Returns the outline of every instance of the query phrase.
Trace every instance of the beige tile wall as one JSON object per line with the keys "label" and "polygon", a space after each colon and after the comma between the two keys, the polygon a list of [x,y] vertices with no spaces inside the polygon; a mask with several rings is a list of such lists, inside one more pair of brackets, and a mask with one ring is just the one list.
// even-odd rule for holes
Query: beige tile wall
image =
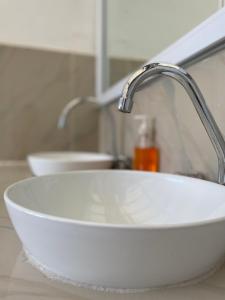
{"label": "beige tile wall", "polygon": [[[100,116],[100,151],[111,152],[111,126],[108,116],[104,111],[100,114],[94,105],[87,104],[81,106],[71,115],[68,126],[65,130],[58,130],[56,126],[58,115],[65,104],[75,96],[94,95],[94,58],[89,56],[76,55],[13,47],[0,46],[0,159],[24,159],[28,153],[37,151],[56,150],[83,150],[94,151],[98,149],[99,129],[98,125]],[[214,151],[191,103],[184,91],[179,85],[170,79],[164,79],[154,82],[151,86],[136,94],[136,99],[133,113],[146,113],[152,117],[157,116],[157,141],[161,151],[161,170],[165,172],[183,172],[188,173],[201,172],[206,174],[210,179],[215,180],[217,175],[217,161]],[[225,133],[225,50],[187,69],[196,80],[205,97],[210,108],[223,133]],[[110,107],[116,120],[117,141],[119,152],[132,156],[134,142],[133,115],[125,115],[117,111],[116,104]],[[113,71],[114,76],[121,73],[130,63],[118,61],[114,65],[120,66]]]}
{"label": "beige tile wall", "polygon": [[116,83],[118,81],[134,71],[146,62],[143,60],[135,60],[127,59],[111,58],[109,63],[110,75],[110,85],[112,85]]}
{"label": "beige tile wall", "polygon": [[[111,108],[114,114],[117,126],[117,137],[120,151],[132,156],[134,144],[133,115],[139,113],[147,114],[151,117],[157,117],[157,142],[161,150],[161,171],[166,172],[175,173],[179,172],[190,173],[202,172],[212,180],[216,180],[217,176],[217,159],[214,150],[191,102],[180,85],[171,79],[163,78],[151,84],[151,86],[139,92],[135,96],[135,105],[132,115],[126,115],[117,111],[115,103]],[[218,124],[223,134],[225,135],[225,50],[190,67],[188,70],[198,84],[214,117]],[[101,141],[100,145],[102,150],[109,148],[109,141],[110,137],[107,122],[107,118],[101,115]]]}
{"label": "beige tile wall", "polygon": [[50,150],[74,149],[83,150],[96,150],[98,146],[98,120],[99,114],[95,107],[87,104],[84,105],[71,115],[68,126],[65,130],[58,130],[56,126],[58,115],[67,102],[76,96],[94,95],[94,57],[71,54],[65,54],[38,50],[18,48],[14,47],[0,46],[0,159],[24,159],[28,153],[32,152]]}
{"label": "beige tile wall", "polygon": [[[100,111],[92,104],[85,104],[77,108],[70,116],[68,126],[63,130],[57,130],[57,119],[64,105],[76,96],[93,96],[95,93],[95,58],[91,56],[41,50],[29,49],[0,45],[0,160],[11,159],[24,159],[28,153],[40,151],[57,150],[79,150],[94,151],[98,150],[99,141],[99,121]],[[120,77],[124,76],[130,68],[134,69],[142,63],[137,61],[120,60],[112,59],[111,62],[112,69],[111,76],[114,81]],[[107,145],[107,152],[111,152],[111,140]]]}

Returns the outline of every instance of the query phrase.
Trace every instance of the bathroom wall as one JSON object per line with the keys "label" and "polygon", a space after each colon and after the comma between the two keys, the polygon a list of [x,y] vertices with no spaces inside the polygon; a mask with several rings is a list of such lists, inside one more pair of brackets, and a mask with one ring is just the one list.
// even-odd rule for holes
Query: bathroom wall
{"label": "bathroom wall", "polygon": [[211,15],[216,12],[221,5],[220,1],[216,0],[187,0],[189,1],[171,0],[167,1],[163,0],[141,0],[137,1],[125,0],[113,0],[108,2],[108,49],[110,57],[138,60],[148,60],[156,55],[199,24]]}
{"label": "bathroom wall", "polygon": [[[31,152],[54,150],[79,150],[94,151],[98,150],[99,116],[100,111],[94,105],[86,104],[76,109],[70,116],[67,128],[63,130],[57,130],[57,119],[64,105],[73,98],[77,96],[95,95],[95,26],[96,0],[66,0],[62,1],[48,0],[0,0],[0,138],[0,160],[23,159]],[[137,66],[140,62],[112,59],[114,68],[112,72],[112,80],[127,73],[127,67],[131,64]]]}
{"label": "bathroom wall", "polygon": [[28,153],[32,152],[50,150],[96,150],[98,146],[98,119],[99,113],[95,106],[88,104],[84,105],[78,109],[70,116],[67,128],[64,130],[57,130],[57,119],[64,105],[74,97],[82,95],[94,95],[95,76],[94,63],[94,57],[76,54],[65,54],[58,52],[13,47],[0,45],[0,146],[0,159],[24,159]]}
{"label": "bathroom wall", "polygon": [[[85,104],[76,109],[70,116],[68,122],[68,126],[63,130],[57,129],[57,122],[60,112],[67,103],[76,96],[95,95],[95,59],[94,55],[88,55],[81,53],[73,53],[43,49],[38,49],[23,47],[8,46],[0,44],[0,135],[1,139],[0,146],[0,160],[23,159],[31,152],[54,150],[76,150],[97,151],[99,143],[99,109],[93,104]],[[131,62],[124,60],[115,59],[112,64],[117,67],[113,69],[113,79],[119,74],[125,76],[126,67],[132,63],[136,68],[139,64],[138,62]]]}
{"label": "bathroom wall", "polygon": [[[154,82],[147,88],[138,92],[135,96],[135,104],[132,114],[123,114],[117,111],[116,104],[112,105],[111,109],[116,120],[117,139],[119,150],[127,155],[132,156],[132,150],[134,146],[134,127],[133,116],[140,113],[148,115],[157,119],[157,143],[161,150],[161,171],[172,173],[204,173],[210,180],[216,180],[217,176],[217,159],[214,150],[204,129],[190,100],[180,85],[171,79],[166,78],[162,78]],[[225,109],[225,49],[217,54],[198,63],[188,68],[188,70],[198,84],[215,119],[224,135],[225,135],[225,121],[224,123]],[[101,117],[101,142],[100,146],[102,150],[106,150],[109,146],[109,139],[110,125],[104,112]]]}
{"label": "bathroom wall", "polygon": [[[93,151],[98,149],[100,129],[100,149],[111,153],[111,127],[106,112],[101,113],[94,105],[86,104],[78,109],[71,115],[68,126],[65,130],[58,130],[56,126],[59,113],[66,103],[76,96],[94,95],[95,77],[95,0],[66,0],[62,1],[48,0],[21,0],[17,2],[10,0],[0,0],[0,135],[1,139],[0,148],[0,159],[23,159],[31,152],[53,150],[86,150]],[[146,112],[157,115],[158,137],[158,142],[162,150],[162,157],[161,166],[163,171],[185,171],[194,169],[206,171],[213,177],[216,172],[216,165],[213,151],[190,103],[185,98],[183,91],[175,84],[163,79],[154,84],[147,90],[140,92],[137,97],[142,99],[135,107],[136,112]],[[223,53],[210,59],[208,66],[218,66],[211,69],[216,73],[220,71],[220,75],[213,74],[213,79],[203,71],[205,67],[204,62],[190,68],[207,97],[208,102],[216,112],[217,118],[222,119],[221,107],[214,109],[215,103],[222,105],[223,85],[219,86],[215,78],[224,76],[223,71]],[[132,117],[119,114],[115,105],[110,108],[115,112],[117,131],[117,137],[120,151],[131,155],[133,144],[131,121]],[[137,60],[122,60],[114,57],[112,77],[113,82],[120,76],[126,75],[129,64],[136,67],[141,63]],[[217,99],[213,102],[215,97],[209,94],[207,78]],[[189,128],[189,122],[196,125],[196,135]],[[185,117],[179,112],[185,105]],[[208,150],[202,155],[204,147]],[[99,113],[101,118],[99,127]]]}
{"label": "bathroom wall", "polygon": [[0,146],[0,159],[23,159],[31,152],[50,150],[98,150],[98,123],[99,111],[92,105],[86,104],[76,110],[70,117],[67,128],[63,130],[57,130],[57,121],[59,114],[66,103],[76,96],[95,95],[95,0],[66,0],[62,1],[48,0],[0,0],[0,135],[1,139]]}
{"label": "bathroom wall", "polygon": [[0,40],[2,44],[15,46],[28,47],[38,49],[47,49],[65,52],[80,53],[88,55],[94,55],[95,51],[95,22],[96,0],[21,0],[17,1],[13,0],[0,0]]}

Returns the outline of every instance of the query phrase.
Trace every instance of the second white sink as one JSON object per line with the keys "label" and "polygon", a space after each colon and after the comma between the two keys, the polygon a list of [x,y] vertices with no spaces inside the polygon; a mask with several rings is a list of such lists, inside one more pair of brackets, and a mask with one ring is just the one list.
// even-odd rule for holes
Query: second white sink
{"label": "second white sink", "polygon": [[60,152],[43,152],[31,154],[28,157],[28,162],[33,174],[38,176],[52,174],[62,172],[77,170],[100,169],[107,169],[111,168],[113,161],[113,156],[106,154],[101,153],[83,152],[62,151]]}

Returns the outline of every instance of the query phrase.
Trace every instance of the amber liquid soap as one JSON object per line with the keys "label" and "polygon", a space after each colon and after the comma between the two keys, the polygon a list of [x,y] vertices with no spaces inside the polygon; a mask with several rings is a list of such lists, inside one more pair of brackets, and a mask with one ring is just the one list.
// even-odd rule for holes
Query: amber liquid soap
{"label": "amber liquid soap", "polygon": [[133,168],[136,170],[148,171],[157,172],[159,171],[159,149],[156,147],[142,148],[136,147],[135,149],[133,165]]}

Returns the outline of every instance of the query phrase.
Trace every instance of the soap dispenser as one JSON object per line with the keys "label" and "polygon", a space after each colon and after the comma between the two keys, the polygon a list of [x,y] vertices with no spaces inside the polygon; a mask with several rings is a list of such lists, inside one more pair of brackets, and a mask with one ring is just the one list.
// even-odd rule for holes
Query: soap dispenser
{"label": "soap dispenser", "polygon": [[157,120],[153,119],[150,126],[149,118],[145,115],[136,115],[135,118],[136,121],[139,121],[139,123],[136,142],[134,150],[133,167],[133,169],[137,170],[148,171],[156,172],[159,171],[159,160],[160,156],[159,154],[159,150],[156,146],[156,121]]}

